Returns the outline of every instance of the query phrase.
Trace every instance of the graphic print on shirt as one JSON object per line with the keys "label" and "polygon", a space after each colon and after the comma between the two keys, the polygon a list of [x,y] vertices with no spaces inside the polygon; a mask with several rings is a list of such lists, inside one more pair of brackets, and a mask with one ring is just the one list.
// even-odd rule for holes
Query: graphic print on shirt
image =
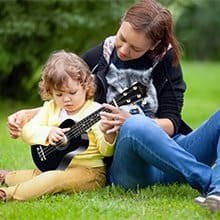
{"label": "graphic print on shirt", "polygon": [[151,117],[156,113],[158,106],[157,93],[152,81],[151,74],[153,69],[152,67],[146,70],[124,69],[118,69],[112,62],[109,67],[109,70],[107,76],[106,74],[106,79],[108,84],[107,99],[108,102],[123,91],[125,88],[129,88],[132,84],[138,81],[145,85],[148,89],[146,94],[146,98],[139,104],[145,105],[145,110],[147,106],[147,112],[149,112],[149,116]]}

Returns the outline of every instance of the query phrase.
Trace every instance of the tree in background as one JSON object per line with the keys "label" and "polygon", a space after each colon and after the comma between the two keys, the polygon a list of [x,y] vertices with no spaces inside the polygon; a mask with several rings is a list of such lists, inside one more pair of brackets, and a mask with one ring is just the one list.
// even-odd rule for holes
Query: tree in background
{"label": "tree in background", "polygon": [[[127,7],[137,0],[52,0],[48,1],[40,0],[0,0],[0,95],[6,97],[21,99],[28,99],[38,97],[36,90],[42,63],[44,63],[51,52],[62,49],[80,54],[102,41],[105,37],[115,33],[119,25],[122,14]],[[185,57],[191,59],[205,59],[220,60],[220,42],[218,38],[220,30],[220,20],[218,17],[220,13],[220,0],[158,0],[163,4],[170,8],[173,13],[176,24],[176,33],[178,38],[181,42],[185,53]]]}
{"label": "tree in background", "polygon": [[[0,67],[0,95],[15,98],[23,98],[28,99],[34,94],[38,96],[36,90],[36,82],[38,81],[40,68],[52,51],[63,49],[73,51],[79,54],[98,42],[104,39],[104,37],[114,33],[118,28],[122,12],[135,0],[115,0],[111,1],[107,0],[76,0],[72,1],[68,0],[33,1],[23,0],[12,0],[8,1],[0,1]],[[30,91],[34,86],[35,92]]]}
{"label": "tree in background", "polygon": [[178,39],[182,42],[183,50],[187,59],[200,60],[215,60],[220,61],[220,42],[219,38],[220,34],[220,21],[219,17],[220,13],[220,0],[192,0],[186,4],[185,3],[185,7],[182,7],[181,15],[178,18],[176,25],[176,32]]}

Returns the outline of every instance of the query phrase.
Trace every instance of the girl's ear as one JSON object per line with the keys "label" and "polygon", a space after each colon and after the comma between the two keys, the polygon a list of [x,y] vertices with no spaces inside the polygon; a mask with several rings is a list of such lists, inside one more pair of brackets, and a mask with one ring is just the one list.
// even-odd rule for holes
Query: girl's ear
{"label": "girl's ear", "polygon": [[161,41],[161,40],[157,41],[150,49],[150,50],[154,50]]}
{"label": "girl's ear", "polygon": [[89,88],[88,83],[84,83],[83,88],[87,91]]}

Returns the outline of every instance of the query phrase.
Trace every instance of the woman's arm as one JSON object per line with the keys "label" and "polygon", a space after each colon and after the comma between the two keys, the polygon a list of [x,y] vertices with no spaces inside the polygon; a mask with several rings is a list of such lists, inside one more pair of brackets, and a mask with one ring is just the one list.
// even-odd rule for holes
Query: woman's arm
{"label": "woman's arm", "polygon": [[[184,98],[184,94],[186,89],[186,85],[183,79],[182,70],[180,65],[172,66],[172,52],[169,52],[163,59],[163,60],[155,69],[153,75],[154,84],[157,90],[158,102],[158,109],[156,113],[155,118],[162,120],[162,124],[160,121],[159,123],[165,130],[169,135],[173,135],[173,134],[178,132],[181,122],[181,113],[183,105]],[[169,126],[170,122],[173,124],[173,133]],[[167,129],[167,124],[169,128]],[[165,120],[171,121],[169,122]]]}
{"label": "woman's arm", "polygon": [[174,133],[174,126],[171,120],[166,118],[160,118],[162,119],[157,118],[155,119],[154,119],[157,124],[170,136],[172,136]]}

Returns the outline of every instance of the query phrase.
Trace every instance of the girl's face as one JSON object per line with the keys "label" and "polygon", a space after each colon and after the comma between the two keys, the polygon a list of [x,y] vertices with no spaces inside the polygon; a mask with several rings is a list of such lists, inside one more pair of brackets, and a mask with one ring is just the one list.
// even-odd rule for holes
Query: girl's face
{"label": "girl's face", "polygon": [[70,79],[66,86],[63,86],[63,88],[59,90],[52,89],[52,95],[55,102],[59,107],[65,109],[69,115],[77,113],[81,108],[82,108],[86,101],[86,97],[87,93],[86,89],[77,81],[73,80]]}
{"label": "girl's face", "polygon": [[134,30],[131,25],[127,22],[123,22],[120,27],[116,35],[116,43],[115,43],[117,54],[120,60],[125,61],[131,60],[139,58],[143,55],[149,50],[153,50],[154,48],[150,39],[147,39],[145,33],[141,31]]}

